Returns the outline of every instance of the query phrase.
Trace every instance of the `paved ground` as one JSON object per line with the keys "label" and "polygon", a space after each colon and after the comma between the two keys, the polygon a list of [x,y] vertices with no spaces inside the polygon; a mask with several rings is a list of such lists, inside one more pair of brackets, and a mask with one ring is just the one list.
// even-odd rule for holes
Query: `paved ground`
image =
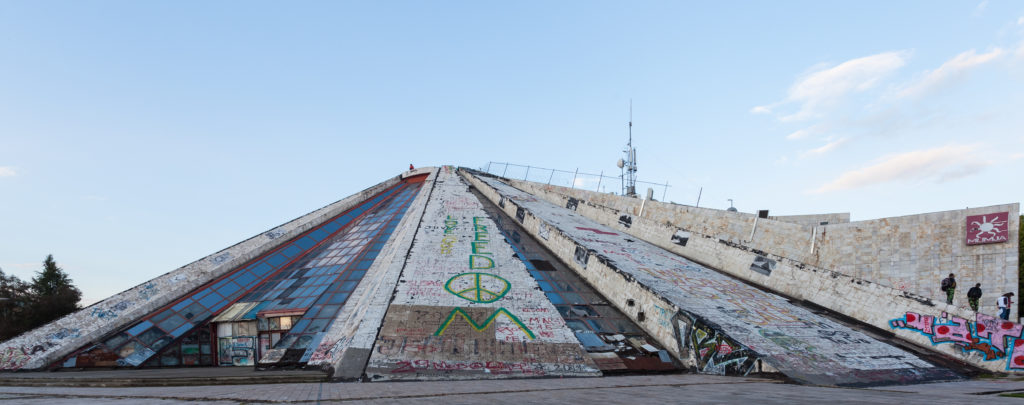
{"label": "paved ground", "polygon": [[774,380],[689,374],[587,378],[364,383],[313,383],[163,387],[93,388],[71,387],[34,387],[0,386],[0,401],[4,404],[73,404],[94,403],[117,404],[170,404],[193,403],[236,404],[261,403],[358,403],[381,404],[441,403],[448,404],[537,404],[542,403],[661,404],[682,403],[721,404],[745,402],[761,404],[832,403],[967,404],[982,401],[986,403],[1024,404],[1024,399],[996,396],[995,392],[1024,391],[1024,381],[1000,380],[981,380],[866,389],[829,388],[784,384]]}

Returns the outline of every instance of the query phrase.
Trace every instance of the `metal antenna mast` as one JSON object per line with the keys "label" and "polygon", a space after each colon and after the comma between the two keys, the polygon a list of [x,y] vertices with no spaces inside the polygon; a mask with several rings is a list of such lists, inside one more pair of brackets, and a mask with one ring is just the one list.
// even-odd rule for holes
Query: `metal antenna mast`
{"label": "metal antenna mast", "polygon": [[626,196],[637,197],[635,189],[637,165],[636,158],[636,150],[632,145],[632,101],[630,98],[628,133],[629,137],[627,147],[624,151],[625,155],[625,159],[620,159],[617,165],[622,171],[623,187],[622,194]]}

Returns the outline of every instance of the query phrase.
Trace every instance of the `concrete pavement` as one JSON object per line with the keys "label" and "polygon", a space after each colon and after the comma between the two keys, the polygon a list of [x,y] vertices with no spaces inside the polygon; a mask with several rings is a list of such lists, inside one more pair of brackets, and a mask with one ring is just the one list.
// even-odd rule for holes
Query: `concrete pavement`
{"label": "concrete pavement", "polygon": [[997,392],[1024,391],[1024,382],[1010,379],[965,381],[863,389],[806,386],[782,383],[767,379],[686,374],[589,378],[556,378],[493,380],[350,383],[312,383],[167,387],[88,388],[82,387],[30,387],[0,386],[0,402],[7,404],[80,404],[84,403],[149,404],[211,403],[220,404],[278,403],[297,404],[334,403],[403,404],[419,403],[482,404],[599,403],[603,404],[674,403],[724,404],[746,402],[762,404],[835,403],[961,404],[974,402],[1024,404],[1024,399],[997,396]]}

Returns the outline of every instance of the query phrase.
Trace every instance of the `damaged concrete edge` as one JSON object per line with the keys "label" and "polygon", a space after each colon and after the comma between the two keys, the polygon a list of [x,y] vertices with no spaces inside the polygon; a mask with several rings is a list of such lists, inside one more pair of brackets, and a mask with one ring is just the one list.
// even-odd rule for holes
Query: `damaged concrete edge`
{"label": "damaged concrete edge", "polygon": [[[1000,361],[981,361],[984,357],[976,352],[964,352],[954,345],[938,345],[925,335],[912,330],[891,328],[891,319],[908,313],[927,314],[941,313],[967,320],[975,319],[975,312],[904,291],[776,255],[701,233],[697,230],[685,229],[644,217],[633,218],[627,226],[620,221],[621,216],[628,213],[559,193],[542,185],[490,176],[557,206],[564,206],[575,201],[575,212],[603,225],[641,239],[707,267],[715,269],[780,295],[806,301],[876,327],[928,351],[937,352],[974,366],[997,372],[1007,372],[1009,356]],[[770,276],[750,271],[749,266],[758,256],[771,258],[779,262]],[[697,235],[684,246],[672,242],[672,237],[681,230]],[[883,302],[887,305],[875,305]]]}
{"label": "damaged concrete edge", "polygon": [[324,370],[331,381],[351,381],[360,378],[363,374],[398,282],[424,214],[427,202],[433,192],[435,180],[440,169],[433,168],[396,228],[396,232],[383,246],[381,255],[373,263],[325,334],[323,341],[307,364]]}
{"label": "damaged concrete edge", "polygon": [[[476,176],[485,174],[461,170],[463,176],[483,195],[496,205],[501,201],[503,206],[498,207],[511,217],[522,216],[521,227],[538,242],[551,251],[553,255],[599,292],[612,304],[668,351],[686,367],[696,369],[696,354],[685,347],[685,339],[680,338],[678,328],[673,327],[663,328],[653,322],[654,317],[644,317],[643,313],[656,313],[655,302],[671,308],[672,314],[684,313],[692,319],[704,320],[679,308],[644,285],[636,281],[632,275],[621,271],[609,260],[595,251],[583,247],[560,229],[540,219],[527,209],[519,206],[516,202],[480,180]],[[599,288],[602,285],[616,284],[620,287],[613,290]],[[586,258],[581,260],[577,254],[581,248],[586,252]],[[547,227],[546,237],[540,235],[541,227]],[[713,328],[718,326],[706,323]],[[593,261],[588,259],[594,257]]]}
{"label": "damaged concrete edge", "polygon": [[172,302],[197,288],[282,245],[294,237],[363,202],[368,198],[397,184],[402,176],[396,176],[240,242],[150,280],[0,344],[0,370],[36,370],[41,369],[91,342],[99,340],[138,320],[151,312]]}

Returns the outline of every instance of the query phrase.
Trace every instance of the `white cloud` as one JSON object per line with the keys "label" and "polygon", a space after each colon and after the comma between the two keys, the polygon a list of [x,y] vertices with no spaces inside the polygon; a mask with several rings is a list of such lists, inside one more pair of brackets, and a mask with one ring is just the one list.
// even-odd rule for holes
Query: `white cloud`
{"label": "white cloud", "polygon": [[974,15],[976,16],[982,14],[986,9],[988,5],[988,0],[982,0],[976,7],[974,11]]}
{"label": "white cloud", "polygon": [[980,66],[995,60],[1002,56],[1006,52],[1000,48],[996,48],[987,53],[977,54],[973,49],[962,53],[944,63],[938,68],[932,71],[925,73],[924,77],[899,92],[898,96],[901,97],[925,95],[955,80],[963,77],[969,70]]}
{"label": "white cloud", "polygon": [[1024,25],[1024,16],[1020,17],[1019,18],[1017,21],[1017,25]]}
{"label": "white cloud", "polygon": [[756,106],[751,109],[751,113],[758,114],[764,114],[771,113],[771,107],[769,106]]}
{"label": "white cloud", "polygon": [[875,86],[885,77],[905,64],[909,54],[905,52],[886,52],[878,54],[850,60],[831,68],[818,70],[804,76],[790,87],[787,98],[783,102],[801,103],[801,107],[796,113],[779,118],[782,121],[797,121],[809,118],[818,113],[821,108],[831,105],[850,93],[865,91]]}
{"label": "white cloud", "polygon": [[1015,160],[1024,158],[1024,153],[1017,153],[1010,156],[1011,161],[1012,160]]}
{"label": "white cloud", "polygon": [[814,133],[813,127],[809,128],[806,128],[798,130],[786,136],[786,139],[791,140],[796,140],[805,138],[809,136]]}
{"label": "white cloud", "polygon": [[840,146],[848,142],[850,138],[842,138],[835,141],[830,142],[823,146],[818,148],[806,151],[801,154],[801,158],[804,158],[818,156],[826,154],[834,150]]}
{"label": "white cloud", "polygon": [[870,166],[844,173],[834,180],[810,192],[821,193],[858,188],[894,181],[927,180],[942,182],[975,174],[993,163],[979,157],[974,153],[978,146],[970,145],[952,145],[932,149],[915,151],[889,156]]}
{"label": "white cloud", "polygon": [[17,175],[16,171],[11,167],[0,166],[0,177],[12,177]]}

